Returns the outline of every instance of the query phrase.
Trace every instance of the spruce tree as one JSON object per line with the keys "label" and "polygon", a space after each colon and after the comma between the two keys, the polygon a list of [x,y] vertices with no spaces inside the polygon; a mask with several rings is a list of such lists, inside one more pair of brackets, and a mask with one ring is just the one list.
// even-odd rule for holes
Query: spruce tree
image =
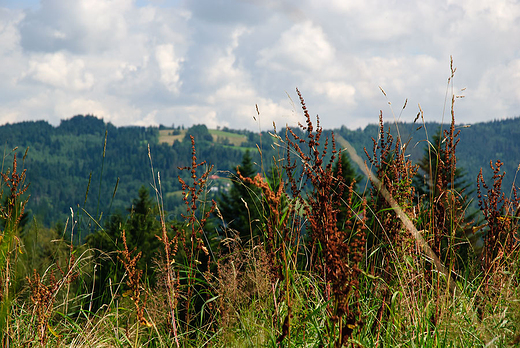
{"label": "spruce tree", "polygon": [[468,212],[470,189],[470,185],[464,177],[465,171],[457,166],[456,150],[459,132],[454,132],[454,123],[452,122],[450,129],[437,134],[432,137],[432,141],[425,150],[423,156],[418,162],[419,170],[413,181],[418,197],[419,202],[416,220],[416,226],[424,231],[428,231],[432,249],[446,265],[452,261],[459,270],[465,266],[467,256],[470,251],[468,239],[475,237],[467,233],[471,230],[470,226],[476,218],[477,210]]}
{"label": "spruce tree", "polygon": [[[439,166],[439,160],[442,160],[443,152],[440,139],[440,135],[437,134],[432,137],[432,141],[424,151],[423,157],[417,163],[419,167],[418,173],[413,180],[416,192],[419,196],[436,197],[439,195],[439,186],[437,182],[438,177],[451,177],[450,169],[446,166]],[[465,170],[460,167],[456,167],[453,176],[453,180],[448,180],[446,189],[453,189],[457,192],[462,194],[465,196],[471,195],[473,191],[469,191],[470,185],[465,178]],[[444,173],[439,173],[440,169]]]}
{"label": "spruce tree", "polygon": [[236,170],[232,180],[232,184],[228,192],[221,195],[218,201],[218,207],[222,216],[226,230],[230,229],[236,232],[242,241],[247,241],[261,233],[261,193],[258,188],[250,184],[245,183],[238,177],[238,171],[244,177],[253,178],[256,174],[249,149],[244,154],[241,164]]}
{"label": "spruce tree", "polygon": [[95,286],[94,291],[97,299],[96,304],[100,305],[110,300],[109,282],[116,284],[122,280],[125,271],[117,257],[120,251],[124,250],[122,235],[122,231],[125,230],[127,245],[129,250],[133,251],[133,255],[143,252],[137,264],[137,268],[143,271],[143,280],[154,286],[156,279],[153,269],[154,265],[154,259],[161,246],[160,240],[154,236],[161,233],[161,224],[156,218],[156,210],[147,188],[143,184],[138,192],[138,197],[133,200],[131,206],[127,209],[130,213],[126,218],[120,213],[113,214],[107,222],[104,229],[87,236],[86,240],[88,245],[98,253],[97,257],[104,261],[107,255],[111,258],[110,262],[101,261],[96,272]]}
{"label": "spruce tree", "polygon": [[148,275],[148,280],[155,283],[155,278],[152,270],[154,267],[153,260],[157,252],[161,246],[161,242],[155,235],[160,235],[161,225],[157,217],[157,211],[153,201],[149,194],[149,190],[143,184],[138,192],[138,197],[133,200],[130,210],[130,215],[127,220],[126,225],[126,231],[127,243],[129,250],[136,249],[136,252],[142,252],[142,255],[137,264],[138,268],[143,270],[145,276]]}
{"label": "spruce tree", "polygon": [[362,180],[362,176],[354,169],[347,154],[343,152],[341,152],[338,159],[335,164],[333,170],[334,175],[337,176],[339,169],[339,165],[341,162],[341,174],[343,178],[344,183],[348,188],[355,180],[354,186],[354,190],[358,189],[357,188],[357,184]]}

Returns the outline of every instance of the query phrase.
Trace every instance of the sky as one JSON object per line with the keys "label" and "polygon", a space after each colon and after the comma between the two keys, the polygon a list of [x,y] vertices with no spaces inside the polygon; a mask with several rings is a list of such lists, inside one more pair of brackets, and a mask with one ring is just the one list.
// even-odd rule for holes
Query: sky
{"label": "sky", "polygon": [[[205,124],[210,128],[224,127],[268,131],[273,129],[304,122],[296,90],[300,89],[311,115],[319,114],[322,127],[328,129],[344,126],[355,129],[377,122],[380,109],[386,121],[412,122],[421,106],[426,121],[449,122],[450,98],[456,94],[455,115],[456,123],[471,123],[520,116],[520,2],[504,0],[318,0],[0,0],[0,124],[32,120],[46,120],[55,125],[77,114],[92,114],[116,125],[182,125]],[[457,70],[450,84],[450,55]]]}

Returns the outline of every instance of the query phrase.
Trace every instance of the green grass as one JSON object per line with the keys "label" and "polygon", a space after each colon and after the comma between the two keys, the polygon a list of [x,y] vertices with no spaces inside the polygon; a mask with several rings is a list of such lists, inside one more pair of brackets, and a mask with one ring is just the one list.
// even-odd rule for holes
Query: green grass
{"label": "green grass", "polygon": [[247,141],[247,137],[244,135],[228,132],[227,132],[220,130],[210,129],[212,130],[208,130],[213,137],[213,139],[216,143],[219,137],[223,139],[227,139],[228,140],[230,145],[236,146],[240,146],[243,142]]}
{"label": "green grass", "polygon": [[[209,132],[213,137],[213,141],[216,142],[219,138],[222,140],[226,139],[230,147],[240,147],[243,142],[247,141],[247,137],[244,135],[214,129],[210,129]],[[174,135],[169,134],[174,130],[168,129],[160,129],[159,132],[159,143],[167,143],[171,146],[175,140],[183,141],[187,130],[181,130],[180,134]]]}
{"label": "green grass", "polygon": [[162,129],[160,130],[159,131],[159,141],[158,139],[159,144],[164,143],[168,143],[169,145],[173,145],[173,143],[177,140],[182,142],[185,136],[186,132],[186,130],[181,130],[180,133],[181,134],[173,135],[168,134],[174,131],[170,129]]}

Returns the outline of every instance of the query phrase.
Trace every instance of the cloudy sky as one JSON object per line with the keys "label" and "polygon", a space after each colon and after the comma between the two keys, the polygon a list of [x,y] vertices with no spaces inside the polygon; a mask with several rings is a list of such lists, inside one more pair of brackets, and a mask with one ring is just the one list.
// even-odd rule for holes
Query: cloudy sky
{"label": "cloudy sky", "polygon": [[[117,125],[188,125],[204,123],[213,129],[218,126],[270,130],[274,120],[279,127],[302,120],[295,89],[300,89],[312,114],[319,114],[324,128],[346,127],[353,129],[375,122],[381,109],[388,120],[393,120],[392,112],[405,121],[412,121],[421,105],[427,120],[442,121],[451,55],[457,68],[452,92],[466,96],[456,101],[456,121],[466,123],[520,116],[520,2],[504,0],[329,0],[58,0],[0,0],[0,124],[42,119],[57,125],[60,120],[78,114],[93,114]],[[399,116],[403,103],[407,99],[407,107]],[[256,103],[261,117],[256,117]]]}

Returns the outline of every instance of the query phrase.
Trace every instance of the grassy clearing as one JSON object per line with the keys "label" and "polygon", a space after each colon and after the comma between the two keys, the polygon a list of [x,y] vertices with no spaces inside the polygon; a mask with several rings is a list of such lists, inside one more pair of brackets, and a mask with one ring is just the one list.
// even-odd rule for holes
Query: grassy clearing
{"label": "grassy clearing", "polygon": [[169,129],[163,129],[159,130],[159,141],[158,139],[159,144],[164,143],[168,143],[169,145],[173,145],[173,144],[176,140],[182,142],[185,136],[186,132],[186,130],[182,130],[178,131],[181,133],[174,135],[172,135],[173,130]]}
{"label": "grassy clearing", "polygon": [[[247,141],[247,137],[245,135],[213,129],[210,129],[209,132],[212,135],[214,143],[219,141],[231,147],[240,147],[242,143]],[[159,132],[159,143],[167,143],[171,146],[177,140],[182,142],[184,140],[187,130],[179,130],[180,133],[174,135],[171,133],[175,130],[169,129],[160,129]]]}
{"label": "grassy clearing", "polygon": [[215,142],[219,140],[219,138],[223,140],[223,139],[227,139],[230,145],[236,146],[240,146],[243,142],[247,141],[247,137],[244,135],[239,134],[235,133],[227,132],[220,130],[216,130],[212,129],[214,130],[209,130],[210,134],[212,135]]}

